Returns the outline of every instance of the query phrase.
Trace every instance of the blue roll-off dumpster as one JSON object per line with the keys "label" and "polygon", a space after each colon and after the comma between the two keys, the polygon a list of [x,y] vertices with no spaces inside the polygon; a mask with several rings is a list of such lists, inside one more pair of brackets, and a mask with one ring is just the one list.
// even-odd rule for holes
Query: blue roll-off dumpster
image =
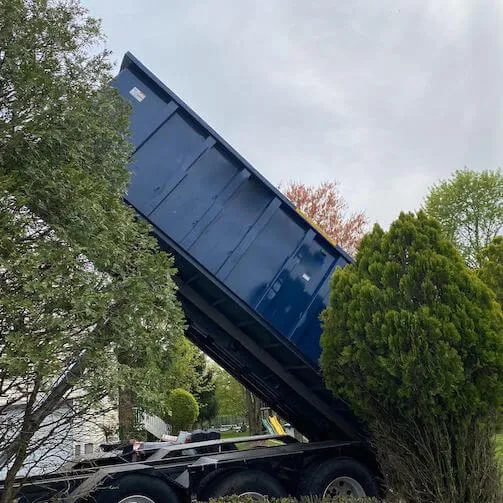
{"label": "blue roll-off dumpster", "polygon": [[132,176],[126,199],[152,226],[161,248],[173,254],[178,268],[177,283],[189,326],[187,336],[220,365],[312,440],[362,438],[362,429],[343,402],[334,398],[324,387],[318,364],[321,332],[319,315],[328,302],[330,277],[335,269],[351,262],[351,258],[300,215],[288,200],[195,113],[131,54],[127,52],[113,84],[131,104],[131,132],[134,151],[130,165]]}

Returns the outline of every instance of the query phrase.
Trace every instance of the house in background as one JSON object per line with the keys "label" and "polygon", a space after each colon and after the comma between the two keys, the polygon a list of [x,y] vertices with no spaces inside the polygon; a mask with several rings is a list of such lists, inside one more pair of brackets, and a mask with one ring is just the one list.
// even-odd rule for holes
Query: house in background
{"label": "house in background", "polygon": [[[116,409],[110,409],[105,412],[90,413],[84,418],[71,418],[72,405],[71,400],[47,418],[33,439],[31,452],[25,464],[19,473],[20,476],[45,474],[55,471],[63,466],[81,459],[94,456],[101,451],[99,444],[118,441],[116,434],[118,427],[118,415]],[[8,438],[15,435],[22,421],[24,410],[24,404],[20,401],[5,408],[0,415],[0,438]],[[137,424],[141,426],[152,436],[160,440],[165,436],[170,434],[171,427],[156,416],[137,410],[136,415]],[[7,467],[0,471],[0,480],[6,477]],[[0,399],[0,407],[5,404],[5,400]]]}

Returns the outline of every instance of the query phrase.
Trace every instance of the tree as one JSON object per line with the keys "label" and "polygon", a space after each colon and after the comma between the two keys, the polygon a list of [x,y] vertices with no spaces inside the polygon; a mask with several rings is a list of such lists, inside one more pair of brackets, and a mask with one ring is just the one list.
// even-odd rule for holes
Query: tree
{"label": "tree", "polygon": [[323,324],[321,365],[327,385],[334,393],[347,401],[372,432],[382,470],[390,487],[404,500],[414,502],[496,501],[495,488],[499,479],[491,449],[493,421],[503,399],[503,314],[492,293],[465,264],[453,245],[444,238],[439,225],[423,213],[416,215],[402,213],[386,233],[377,225],[361,242],[355,263],[335,272],[332,280],[329,306],[323,315]]}
{"label": "tree", "polygon": [[128,351],[121,354],[121,373],[123,378],[120,384],[117,398],[119,423],[119,435],[122,440],[126,441],[132,438],[141,439],[145,434],[142,424],[136,424],[135,408],[164,418],[169,413],[169,399],[171,391],[177,387],[183,387],[188,390],[197,379],[193,363],[194,346],[184,337],[172,334],[170,340],[161,345],[153,343],[153,348],[157,350],[155,357],[149,355],[144,358],[139,358],[135,352]]}
{"label": "tree", "polygon": [[215,417],[217,413],[217,404],[215,394],[214,368],[212,367],[204,353],[193,345],[193,351],[192,362],[193,376],[187,390],[193,394],[197,401],[199,406],[199,418],[201,422],[205,421],[209,421]]}
{"label": "tree", "polygon": [[185,390],[178,388],[171,392],[169,401],[170,411],[169,419],[171,424],[173,433],[177,433],[180,431],[190,430],[197,418],[199,413],[199,408],[196,399],[192,394]]}
{"label": "tree", "polygon": [[238,416],[245,417],[246,413],[244,387],[235,379],[231,375],[221,368],[217,367],[215,374],[216,397],[218,406],[218,414],[228,416]]}
{"label": "tree", "polygon": [[363,212],[347,215],[348,205],[340,193],[337,182],[324,182],[317,186],[307,186],[297,182],[290,182],[284,187],[280,187],[288,199],[298,208],[299,212],[321,228],[322,233],[326,234],[328,238],[338,244],[350,254],[354,254],[362,237],[366,231],[368,220]]}
{"label": "tree", "polygon": [[217,399],[215,393],[215,389],[214,384],[211,389],[200,394],[198,401],[200,411],[198,418],[200,422],[207,425],[217,416],[218,412],[218,404]]}
{"label": "tree", "polygon": [[500,169],[477,172],[466,169],[455,171],[451,178],[441,182],[431,188],[424,205],[425,211],[439,222],[446,237],[454,243],[470,268],[479,266],[478,254],[503,229],[503,176]]}
{"label": "tree", "polygon": [[41,445],[36,435],[48,417],[69,401],[73,404],[66,422],[99,405],[103,396],[115,396],[120,383],[152,403],[161,390],[159,376],[166,347],[173,353],[183,334],[183,315],[175,295],[173,260],[169,255],[160,252],[148,229],[122,201],[129,179],[127,165],[131,150],[128,140],[128,107],[108,85],[112,73],[108,55],[95,50],[102,38],[99,25],[77,2],[70,0],[0,0],[0,226],[0,327],[0,381],[3,412],[23,411],[13,427],[0,431],[0,468],[9,466],[0,503],[12,500],[14,477],[29,453]]}
{"label": "tree", "polygon": [[479,276],[494,292],[499,303],[503,306],[503,236],[497,236],[491,243],[480,251],[478,257],[478,262],[480,266],[477,272]]}
{"label": "tree", "polygon": [[256,435],[262,433],[261,413],[261,409],[263,406],[263,402],[257,396],[252,393],[247,389],[245,389],[245,401],[246,407],[247,419],[249,430],[251,435]]}

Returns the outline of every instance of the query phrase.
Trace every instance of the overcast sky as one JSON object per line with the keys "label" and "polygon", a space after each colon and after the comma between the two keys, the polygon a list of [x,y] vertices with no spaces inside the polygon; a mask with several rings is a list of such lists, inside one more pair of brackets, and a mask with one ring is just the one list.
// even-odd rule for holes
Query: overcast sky
{"label": "overcast sky", "polygon": [[459,168],[494,169],[503,163],[503,3],[497,0],[407,0],[403,1],[313,0],[82,0],[93,15],[102,19],[109,46],[118,64],[127,50],[134,54],[274,184],[295,179],[312,185],[332,178],[340,182],[342,193],[353,210],[364,210],[371,221],[386,226],[403,210],[418,209],[430,185]]}

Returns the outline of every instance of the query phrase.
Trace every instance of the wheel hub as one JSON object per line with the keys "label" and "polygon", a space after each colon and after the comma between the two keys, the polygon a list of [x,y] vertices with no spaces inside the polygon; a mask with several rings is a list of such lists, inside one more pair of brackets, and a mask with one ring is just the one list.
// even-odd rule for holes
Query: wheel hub
{"label": "wheel hub", "polygon": [[260,500],[265,499],[265,495],[262,494],[257,492],[253,492],[249,491],[250,492],[245,492],[238,495],[240,497],[249,497],[256,500]]}
{"label": "wheel hub", "polygon": [[362,497],[366,496],[365,492],[361,485],[354,479],[350,477],[341,476],[335,479],[328,485],[323,494],[323,498],[327,497],[332,498],[338,496],[345,496]]}
{"label": "wheel hub", "polygon": [[156,503],[155,501],[150,498],[146,496],[140,495],[132,495],[124,498],[119,501],[119,503]]}

